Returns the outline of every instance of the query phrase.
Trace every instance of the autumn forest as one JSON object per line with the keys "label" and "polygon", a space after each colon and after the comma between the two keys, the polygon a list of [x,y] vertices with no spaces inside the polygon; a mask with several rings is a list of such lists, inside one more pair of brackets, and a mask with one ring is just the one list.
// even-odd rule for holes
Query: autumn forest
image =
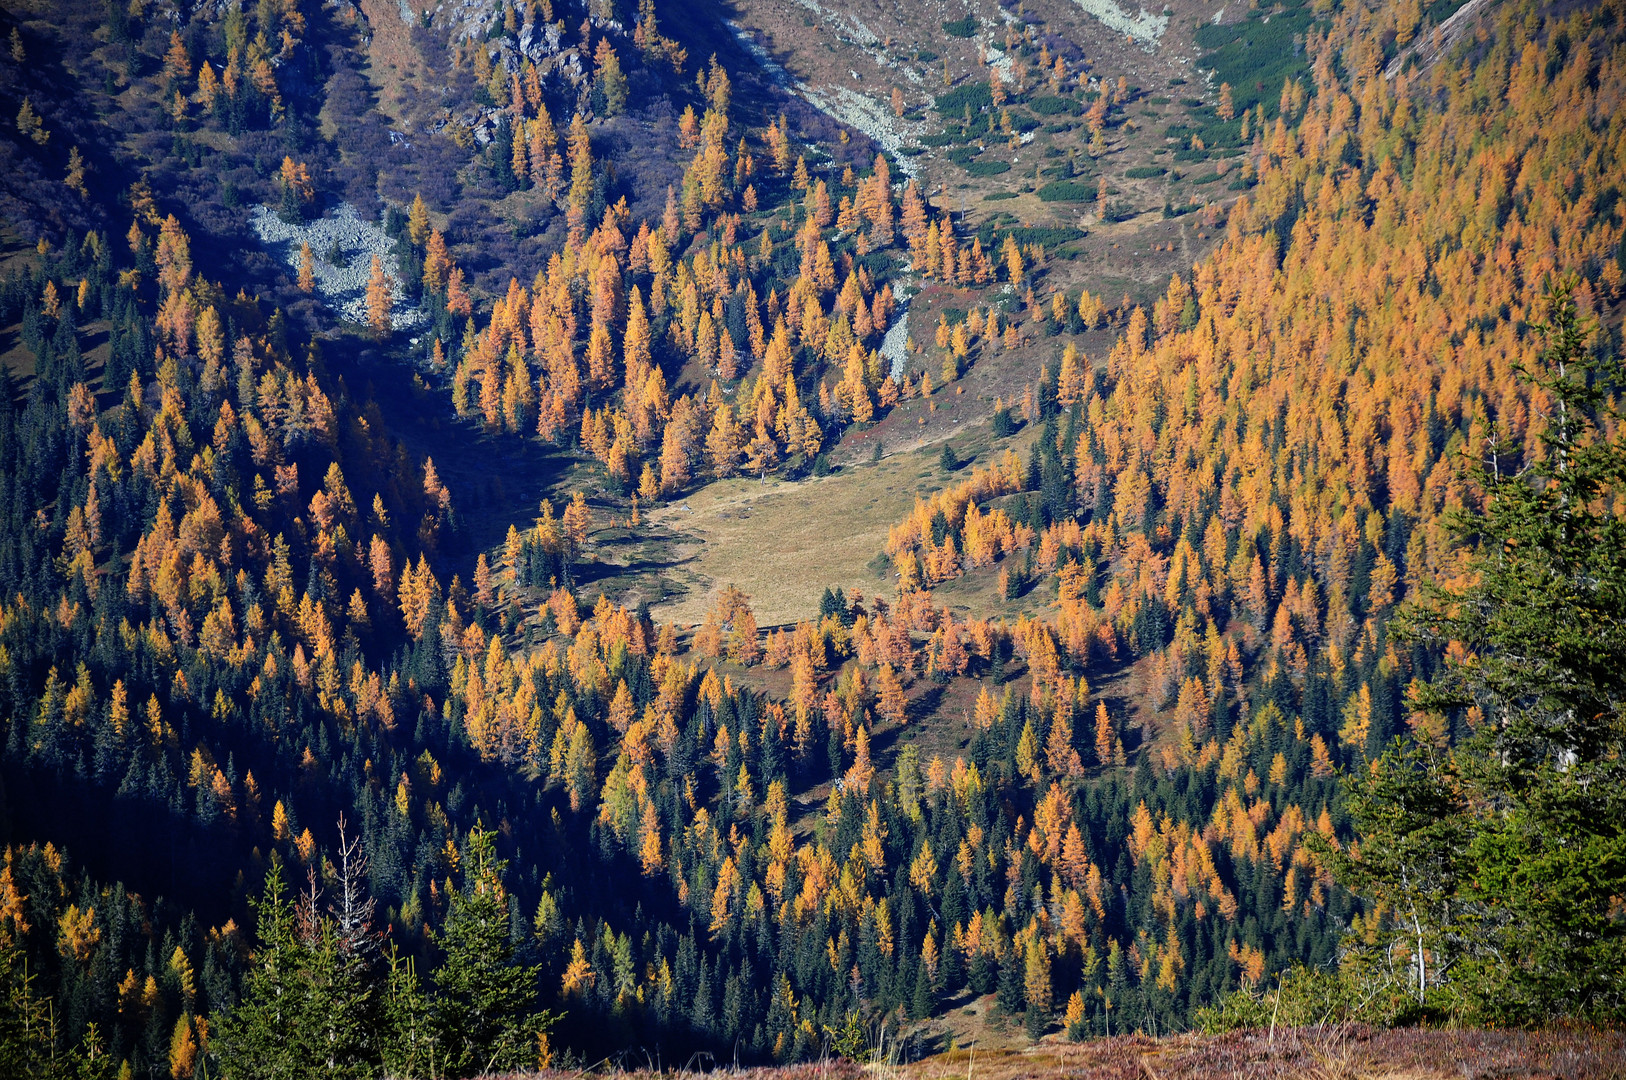
{"label": "autumn forest", "polygon": [[[39,1077],[457,1077],[554,1067],[911,1060],[960,1048],[1336,1024],[1618,1029],[1626,1015],[1626,447],[1620,407],[1626,256],[1626,5],[1288,0],[1292,62],[1238,80],[1230,23],[1185,3],[1211,77],[1141,75],[1069,34],[1074,4],[986,3],[923,30],[981,62],[878,42],[925,73],[876,90],[877,131],[839,114],[784,32],[771,59],[720,6],[645,0],[491,0],[422,12],[373,2],[72,0],[0,10],[0,155],[0,1072]],[[636,553],[716,491],[791,491],[815,505],[918,460],[877,541],[789,618],[764,615],[761,586],[721,579],[651,592]],[[1179,261],[1128,284],[1078,245],[1122,258],[1172,220]],[[1031,181],[983,206],[943,177],[1000,177],[1006,158]],[[1146,145],[1156,164],[1126,173],[1175,193],[1145,209],[1113,160]],[[1150,120],[1182,94],[1200,129]],[[1197,188],[1177,174],[1197,161],[1231,183]],[[1061,211],[1056,184],[1090,185],[1090,198]],[[747,542],[771,560],[781,539],[764,525]],[[822,545],[849,543],[836,513]]]}

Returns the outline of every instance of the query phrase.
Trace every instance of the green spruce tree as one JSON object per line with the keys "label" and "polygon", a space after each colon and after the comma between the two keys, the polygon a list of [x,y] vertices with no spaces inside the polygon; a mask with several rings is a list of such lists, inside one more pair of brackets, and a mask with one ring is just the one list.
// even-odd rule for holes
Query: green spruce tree
{"label": "green spruce tree", "polygon": [[258,946],[245,979],[242,1000],[223,1020],[214,1045],[225,1080],[292,1080],[313,1075],[317,1061],[302,1022],[306,1017],[307,988],[312,966],[311,950],[300,932],[296,904],[287,894],[281,857],[273,852],[260,898],[254,901]]}
{"label": "green spruce tree", "polygon": [[256,902],[259,947],[245,982],[243,1000],[226,1018],[217,1041],[222,1070],[226,1078],[360,1078],[376,1076],[387,1040],[378,959],[379,936],[372,927],[373,902],[363,889],[367,866],[358,840],[348,836],[342,816],[337,863],[330,867],[331,897],[325,911],[314,870],[298,899],[288,898],[280,857],[273,855],[261,898]]}
{"label": "green spruce tree", "polygon": [[1400,628],[1405,636],[1448,657],[1430,683],[1414,688],[1410,705],[1426,719],[1419,741],[1441,743],[1450,724],[1464,735],[1453,750],[1396,747],[1375,763],[1372,776],[1351,785],[1352,809],[1364,834],[1359,856],[1333,859],[1340,878],[1354,890],[1391,905],[1392,933],[1414,938],[1407,977],[1422,987],[1440,986],[1440,1004],[1479,1021],[1540,1024],[1563,1016],[1618,1024],[1626,1015],[1626,921],[1619,912],[1626,891],[1626,520],[1619,511],[1626,492],[1626,440],[1613,399],[1622,385],[1620,360],[1598,342],[1573,300],[1578,280],[1569,276],[1549,287],[1540,333],[1546,343],[1537,369],[1522,372],[1548,404],[1536,451],[1524,458],[1493,428],[1472,471],[1483,498],[1456,515],[1453,527],[1474,552],[1464,585],[1431,586]]}
{"label": "green spruce tree", "polygon": [[432,977],[435,985],[434,1024],[445,1076],[464,1077],[536,1065],[540,1039],[555,1018],[535,1008],[540,965],[525,965],[516,957],[502,875],[507,864],[495,855],[495,835],[478,824],[470,831],[464,855],[462,888],[452,894],[445,924],[435,938],[444,958]]}

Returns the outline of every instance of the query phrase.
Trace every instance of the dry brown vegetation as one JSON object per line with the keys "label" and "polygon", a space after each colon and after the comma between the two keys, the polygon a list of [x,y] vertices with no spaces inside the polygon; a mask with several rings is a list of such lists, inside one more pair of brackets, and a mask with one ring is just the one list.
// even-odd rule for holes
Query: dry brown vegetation
{"label": "dry brown vegetation", "polygon": [[1239,1080],[1423,1080],[1438,1077],[1533,1077],[1600,1078],[1621,1076],[1626,1069],[1626,1042],[1620,1033],[1395,1029],[1351,1028],[1235,1032],[1219,1036],[1182,1035],[1159,1040],[1139,1034],[1072,1045],[1044,1043],[1030,1051],[978,1056],[974,1064],[968,1050],[920,1062],[901,1073],[920,1080],[948,1080],[964,1068],[983,1080],[1015,1080],[1019,1077],[1066,1077],[1070,1080],[1116,1080],[1143,1077],[1152,1080],[1204,1080],[1221,1077]]}
{"label": "dry brown vegetation", "polygon": [[[1395,1080],[1555,1078],[1566,1080],[1605,1080],[1626,1075],[1626,1036],[1620,1032],[1375,1029],[1360,1027],[1242,1031],[1218,1036],[1182,1035],[1158,1039],[1138,1034],[1071,1044],[1047,1041],[1025,1051],[954,1050],[911,1063],[876,1061],[863,1068],[839,1059],[786,1068],[729,1071],[728,1075],[745,1080],[847,1080],[866,1074],[887,1080],[1025,1080],[1314,1080]],[[702,1074],[640,1070],[613,1074],[626,1080],[641,1080]],[[533,1075],[538,1080],[563,1080],[583,1073],[552,1070]]]}
{"label": "dry brown vegetation", "polygon": [[753,609],[762,625],[790,624],[816,610],[823,588],[835,585],[891,595],[892,586],[890,566],[883,579],[867,566],[884,545],[888,526],[912,505],[916,496],[940,488],[943,475],[932,456],[900,453],[876,464],[852,465],[835,475],[789,483],[761,483],[755,478],[737,478],[712,484],[649,515],[651,522],[680,532],[679,579],[689,590],[680,600],[657,607],[656,615],[682,623],[699,623],[724,585],[734,583],[751,596]]}

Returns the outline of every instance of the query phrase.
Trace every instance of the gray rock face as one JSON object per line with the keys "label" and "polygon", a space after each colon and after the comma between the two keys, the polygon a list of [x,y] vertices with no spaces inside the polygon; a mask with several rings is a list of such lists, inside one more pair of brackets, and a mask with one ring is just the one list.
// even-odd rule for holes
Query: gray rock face
{"label": "gray rock face", "polygon": [[[316,291],[345,320],[362,325],[367,322],[366,289],[370,277],[372,257],[377,254],[392,285],[395,299],[391,324],[397,329],[409,329],[426,322],[426,314],[409,303],[395,267],[394,244],[379,223],[362,220],[349,203],[314,221],[296,225],[287,223],[266,206],[254,206],[249,220],[263,248],[297,274],[302,244],[308,243],[311,248]],[[336,249],[337,259],[329,261]]]}
{"label": "gray rock face", "polygon": [[556,26],[551,24],[540,26],[534,22],[524,24],[519,32],[518,51],[536,65],[541,65],[550,57],[558,53],[560,48],[560,34]]}

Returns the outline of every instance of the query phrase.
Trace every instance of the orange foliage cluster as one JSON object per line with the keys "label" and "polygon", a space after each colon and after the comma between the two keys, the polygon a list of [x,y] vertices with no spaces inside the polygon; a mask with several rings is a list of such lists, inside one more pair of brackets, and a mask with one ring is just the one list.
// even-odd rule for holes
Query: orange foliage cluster
{"label": "orange foliage cluster", "polygon": [[[228,665],[242,666],[278,631],[292,641],[291,675],[335,715],[393,725],[393,704],[402,691],[355,662],[349,672],[339,666],[342,638],[398,611],[414,636],[442,596],[423,556],[396,571],[400,542],[387,539],[385,502],[375,493],[369,514],[356,504],[337,461],[331,459],[319,486],[305,503],[293,450],[310,446],[336,457],[340,433],[334,405],[311,371],[300,376],[273,342],[267,322],[249,298],[225,299],[217,286],[192,273],[188,239],[173,216],[161,223],[156,253],[160,291],[158,375],[151,386],[133,376],[119,405],[101,413],[88,406],[82,429],[89,482],[87,501],[71,510],[62,556],[93,598],[108,568],[97,563],[104,551],[98,490],[123,482],[127,474],[163,491],[152,521],[135,544],[123,585],[132,602],[157,601],[158,619],[123,632],[178,666],[176,649],[196,648]],[[424,461],[418,489],[403,492],[419,517],[414,538],[419,549],[432,549],[452,506],[431,460]],[[418,472],[362,426],[351,431],[373,466],[392,461],[406,477]],[[195,395],[215,405],[216,419],[209,443],[196,445],[186,416]],[[311,553],[325,585],[320,596],[295,589],[294,546]],[[226,351],[219,310],[229,310],[237,326],[250,328]],[[257,586],[263,601],[233,604],[246,581]],[[371,581],[346,598],[335,586],[343,580]],[[138,221],[130,231],[131,246],[140,250],[148,243]],[[270,663],[253,684],[289,676]],[[214,494],[228,476],[232,496],[224,507]],[[176,693],[186,696],[185,666],[176,667]],[[57,618],[69,628],[81,613],[65,609]],[[247,466],[241,475],[224,471],[228,458]],[[134,443],[126,453],[107,429]],[[280,521],[291,525],[291,537],[272,529]]]}
{"label": "orange foliage cluster", "polygon": [[[1016,524],[999,508],[984,515],[978,504],[999,496],[1021,491],[1025,485],[1025,469],[1016,454],[1009,450],[998,464],[974,470],[969,478],[926,499],[917,498],[915,508],[904,521],[890,528],[886,549],[898,569],[903,592],[952,578],[966,569],[989,565],[1005,554],[1030,546],[1035,538],[1029,526]],[[952,536],[933,544],[934,522],[940,515],[948,529],[962,533],[964,553],[957,551]]]}
{"label": "orange foliage cluster", "polygon": [[[1075,661],[1108,656],[1149,597],[1183,620],[1175,644],[1187,661],[1207,654],[1210,672],[1226,667],[1228,647],[1200,646],[1206,625],[1240,614],[1245,635],[1298,674],[1319,651],[1335,666],[1380,645],[1384,618],[1425,578],[1448,579],[1459,570],[1445,515],[1479,498],[1461,474],[1461,462],[1482,456],[1492,430],[1534,455],[1546,395],[1516,377],[1516,363],[1533,349],[1526,328],[1547,274],[1571,267],[1584,271],[1581,305],[1588,311],[1621,295],[1620,231],[1598,201],[1616,180],[1626,137],[1618,54],[1580,51],[1556,66],[1517,20],[1503,22],[1491,54],[1468,76],[1448,63],[1386,79],[1374,73],[1342,85],[1320,50],[1313,95],[1296,85],[1284,87],[1282,119],[1256,125],[1250,156],[1260,186],[1236,205],[1220,247],[1188,277],[1176,275],[1150,310],[1136,309],[1106,360],[1104,394],[1069,355],[1067,397],[1077,402],[1076,444],[1060,448],[1075,465],[1075,501],[1089,525],[1064,519],[1038,536],[1038,567],[1059,575],[1060,631]],[[931,520],[940,511],[957,533],[973,502],[1022,488],[1021,482],[976,490],[965,483],[917,506],[888,538],[905,584],[930,584],[981,564],[1003,550],[931,543]],[[1377,549],[1357,595],[1353,571],[1363,545]],[[1385,549],[1398,517],[1410,528],[1402,551]],[[1105,570],[1098,600],[1084,602],[1085,580]],[[1566,31],[1578,42],[1588,37],[1586,16],[1577,14]],[[1284,574],[1289,546],[1299,553],[1303,570]],[[943,325],[940,345],[963,347]],[[1174,675],[1171,703],[1186,680]]]}
{"label": "orange foliage cluster", "polygon": [[[683,260],[670,251],[684,237],[673,197],[663,223],[641,222],[629,243],[630,215],[624,201],[608,209],[599,229],[555,256],[529,289],[514,280],[482,332],[470,336],[453,378],[453,400],[461,412],[479,411],[489,429],[536,433],[550,441],[560,440],[579,416],[581,442],[618,479],[637,482],[644,497],[672,494],[702,475],[724,477],[742,468],[762,472],[786,457],[816,455],[825,440],[816,416],[870,420],[886,374],[874,348],[897,307],[889,288],[849,262],[839,291],[827,241],[814,216],[794,237],[803,256],[801,273],[785,292],[760,298],[751,280],[772,251],[767,231],[755,255],[734,240],[737,219],[725,219],[720,239]],[[653,359],[652,324],[666,318],[667,347],[698,362],[714,382],[706,395],[671,398],[666,375]],[[815,362],[844,372],[835,385],[820,382],[818,403],[804,405],[797,392],[815,373],[799,369],[800,346],[807,346]],[[725,306],[735,298],[742,302],[747,339],[738,346],[725,325]],[[760,363],[755,379],[731,401],[719,384],[731,382]],[[583,407],[588,394],[614,401],[597,410]],[[870,191],[891,190],[881,162],[880,182],[867,182]]]}

